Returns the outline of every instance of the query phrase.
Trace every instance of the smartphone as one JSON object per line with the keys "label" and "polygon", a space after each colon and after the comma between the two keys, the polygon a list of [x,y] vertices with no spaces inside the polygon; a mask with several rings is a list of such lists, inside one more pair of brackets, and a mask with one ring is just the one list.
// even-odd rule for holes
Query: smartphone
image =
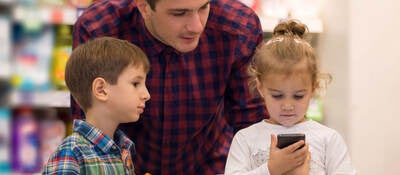
{"label": "smartphone", "polygon": [[[305,142],[305,134],[301,133],[291,133],[289,134],[279,134],[277,135],[278,143],[278,148],[282,149],[301,140],[304,140]],[[301,149],[304,145],[302,145],[302,146],[297,149]]]}

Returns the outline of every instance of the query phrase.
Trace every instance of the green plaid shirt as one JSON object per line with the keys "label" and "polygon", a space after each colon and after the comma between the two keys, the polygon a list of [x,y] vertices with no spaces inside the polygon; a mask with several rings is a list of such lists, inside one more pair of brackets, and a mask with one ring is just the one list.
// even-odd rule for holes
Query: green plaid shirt
{"label": "green plaid shirt", "polygon": [[101,131],[82,120],[74,120],[74,133],[67,137],[64,141],[50,157],[44,169],[43,174],[78,174],[101,175],[129,175],[134,174],[134,170],[131,155],[131,151],[134,151],[134,144],[122,131],[117,129],[114,135],[114,140],[112,140]]}

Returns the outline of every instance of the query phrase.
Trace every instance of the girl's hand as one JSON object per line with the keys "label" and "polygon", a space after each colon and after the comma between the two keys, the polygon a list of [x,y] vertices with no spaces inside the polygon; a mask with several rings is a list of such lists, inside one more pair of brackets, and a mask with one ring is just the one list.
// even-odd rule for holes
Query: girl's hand
{"label": "girl's hand", "polygon": [[[310,165],[310,158],[311,156],[309,152],[308,151],[307,157],[304,163],[303,164],[288,172],[283,175],[309,175]],[[307,144],[306,146],[308,146]]]}
{"label": "girl's hand", "polygon": [[[306,160],[308,155],[309,155],[308,146],[303,140],[297,142],[285,148],[281,149],[280,150],[277,146],[277,139],[275,135],[271,134],[270,157],[268,161],[268,168],[271,175],[281,175],[290,171],[291,171],[300,166],[303,165]],[[296,150],[300,147],[305,144],[305,145],[302,149]]]}

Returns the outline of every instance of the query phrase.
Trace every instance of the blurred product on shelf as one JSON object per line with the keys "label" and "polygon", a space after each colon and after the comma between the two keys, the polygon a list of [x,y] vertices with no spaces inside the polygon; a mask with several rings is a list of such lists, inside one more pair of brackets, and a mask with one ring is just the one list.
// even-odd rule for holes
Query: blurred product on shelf
{"label": "blurred product on shelf", "polygon": [[54,89],[59,90],[67,90],[67,88],[65,82],[65,75],[64,75],[66,63],[72,51],[72,39],[71,26],[65,25],[57,25],[56,28],[55,45],[53,50],[53,54],[50,75],[52,84]]}
{"label": "blurred product on shelf", "polygon": [[37,3],[42,6],[56,6],[60,7],[65,5],[65,0],[37,0]]}
{"label": "blurred product on shelf", "polygon": [[11,85],[9,83],[8,79],[0,79],[0,108],[8,106],[9,102],[9,96],[11,89]]}
{"label": "blurred product on shelf", "polygon": [[10,171],[10,157],[11,159],[10,152],[10,145],[11,147],[10,140],[10,123],[11,115],[9,109],[0,107],[0,156],[0,174],[7,174],[12,171]]}
{"label": "blurred product on shelf", "polygon": [[64,24],[73,25],[84,7],[76,7],[68,5],[59,6],[49,5],[40,5],[36,4],[32,5],[22,5],[20,4],[12,8],[14,9],[12,11],[13,20],[14,20],[22,24],[27,28],[39,30],[42,25],[47,24]]}
{"label": "blurred product on shelf", "polygon": [[0,63],[0,79],[3,78],[9,78],[11,71],[10,61],[11,53],[10,55],[11,49],[11,40],[10,38],[11,34],[10,30],[11,22],[9,16],[0,14]]}
{"label": "blurred product on shelf", "polygon": [[92,0],[67,0],[69,3],[70,4],[73,6],[77,7],[78,8],[84,8],[88,6],[92,3]]}
{"label": "blurred product on shelf", "polygon": [[57,113],[56,109],[52,108],[49,108],[44,111],[44,117],[40,122],[40,151],[41,155],[42,165],[46,165],[45,164],[49,158],[50,155],[56,150],[58,145],[61,144],[62,140],[65,138],[66,130],[64,122],[57,117]]}
{"label": "blurred product on shelf", "polygon": [[12,77],[12,84],[15,89],[19,91],[31,92],[34,91],[47,91],[50,89],[49,72],[49,67],[51,58],[51,54],[53,46],[53,26],[45,26],[39,31],[31,31],[17,25],[14,29],[14,59],[13,65],[14,71]]}
{"label": "blurred product on shelf", "polygon": [[64,74],[65,63],[72,49],[72,43],[71,32],[72,26],[83,9],[90,4],[92,0],[0,0],[0,129],[0,175],[19,174],[40,174],[44,163],[66,135],[72,133],[72,121],[69,108],[69,91],[65,91]]}
{"label": "blurred product on shelf", "polygon": [[39,125],[34,116],[31,108],[27,107],[22,107],[16,111],[16,116],[13,117],[12,128],[12,158],[11,156],[12,164],[12,171],[20,173],[35,173],[40,171],[42,165],[40,159],[41,159],[39,151]]}
{"label": "blurred product on shelf", "polygon": [[15,0],[0,0],[0,4],[10,4]]}

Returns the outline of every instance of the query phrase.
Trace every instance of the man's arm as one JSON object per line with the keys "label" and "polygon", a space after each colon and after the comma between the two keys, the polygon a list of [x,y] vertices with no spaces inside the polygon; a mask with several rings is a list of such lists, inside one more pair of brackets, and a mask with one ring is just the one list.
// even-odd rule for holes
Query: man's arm
{"label": "man's arm", "polygon": [[226,95],[226,103],[230,112],[226,113],[228,120],[234,127],[234,131],[235,133],[239,130],[263,119],[268,117],[265,105],[262,99],[257,97],[253,97],[250,93],[248,82],[249,78],[247,71],[248,70],[248,66],[251,62],[255,51],[258,45],[263,42],[263,33],[259,19],[257,15],[253,12],[249,17],[247,23],[245,31],[246,31],[246,36],[240,35],[238,38],[237,47],[235,53],[238,57],[238,61],[233,65],[232,70],[231,76],[228,87]]}

